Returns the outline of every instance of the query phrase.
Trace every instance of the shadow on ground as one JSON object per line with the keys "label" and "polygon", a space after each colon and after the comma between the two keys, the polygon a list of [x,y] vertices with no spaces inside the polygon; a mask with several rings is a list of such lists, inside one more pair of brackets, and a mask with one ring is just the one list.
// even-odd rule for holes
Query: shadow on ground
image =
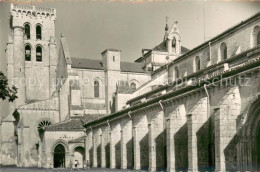
{"label": "shadow on ground", "polygon": [[36,172],[40,171],[47,172],[62,172],[64,171],[71,172],[69,171],[74,172],[80,171],[91,172],[108,172],[119,171],[117,172],[121,171],[128,172],[132,172],[135,170],[130,170],[114,169],[98,168],[82,169],[76,170],[78,169],[71,169],[73,170],[67,169],[51,169],[35,168],[24,168],[8,167],[0,167],[0,172]]}

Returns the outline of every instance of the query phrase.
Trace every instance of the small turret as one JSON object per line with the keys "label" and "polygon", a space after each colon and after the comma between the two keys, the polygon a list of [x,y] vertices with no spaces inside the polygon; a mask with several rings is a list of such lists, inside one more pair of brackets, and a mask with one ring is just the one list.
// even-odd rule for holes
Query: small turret
{"label": "small turret", "polygon": [[168,36],[166,38],[166,46],[169,54],[171,54],[180,55],[181,51],[181,39],[177,25],[178,23],[176,20],[173,25],[169,32],[164,36]]}

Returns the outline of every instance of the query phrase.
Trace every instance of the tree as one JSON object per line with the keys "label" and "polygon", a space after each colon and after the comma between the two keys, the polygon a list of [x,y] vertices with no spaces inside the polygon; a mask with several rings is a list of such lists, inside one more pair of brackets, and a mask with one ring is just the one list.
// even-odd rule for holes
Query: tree
{"label": "tree", "polygon": [[8,98],[9,102],[13,102],[16,98],[19,98],[16,96],[17,92],[17,88],[14,86],[10,87],[12,88],[8,87],[8,80],[4,74],[0,71],[0,99],[4,100]]}

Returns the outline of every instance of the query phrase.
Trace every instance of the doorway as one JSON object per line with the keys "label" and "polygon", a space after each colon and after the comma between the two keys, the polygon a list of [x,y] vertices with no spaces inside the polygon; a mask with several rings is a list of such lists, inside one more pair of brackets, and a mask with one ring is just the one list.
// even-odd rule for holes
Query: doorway
{"label": "doorway", "polygon": [[63,145],[61,144],[59,144],[55,147],[54,152],[54,168],[65,168],[65,149]]}
{"label": "doorway", "polygon": [[85,159],[85,149],[83,147],[79,146],[80,147],[76,147],[74,153],[74,161],[76,161],[77,159],[78,163],[78,168],[83,168],[83,166]]}

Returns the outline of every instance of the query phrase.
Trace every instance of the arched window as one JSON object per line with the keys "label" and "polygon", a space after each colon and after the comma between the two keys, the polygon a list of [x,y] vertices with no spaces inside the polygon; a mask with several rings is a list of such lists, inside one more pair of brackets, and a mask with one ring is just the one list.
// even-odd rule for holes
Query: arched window
{"label": "arched window", "polygon": [[136,83],[132,82],[130,85],[130,89],[133,93],[135,91],[137,86],[136,87]]}
{"label": "arched window", "polygon": [[25,31],[25,35],[26,39],[30,39],[30,26],[27,22],[24,26]]}
{"label": "arched window", "polygon": [[42,120],[44,121],[39,122],[37,127],[38,131],[45,129],[43,128],[52,124],[51,122],[47,120]]}
{"label": "arched window", "polygon": [[252,43],[252,48],[256,46],[260,45],[260,26],[255,26],[252,33],[252,39],[251,37],[252,41],[251,39]]}
{"label": "arched window", "polygon": [[177,66],[175,66],[175,79],[177,80],[179,77],[179,70]]}
{"label": "arched window", "polygon": [[41,46],[37,46],[36,49],[36,61],[41,62],[42,60],[42,47]]}
{"label": "arched window", "polygon": [[43,120],[39,122],[37,126],[38,133],[40,138],[43,139],[43,134],[44,128],[52,124],[53,123],[48,120]]}
{"label": "arched window", "polygon": [[41,40],[42,38],[42,27],[39,25],[37,25],[36,28],[36,39],[37,39]]}
{"label": "arched window", "polygon": [[223,60],[227,59],[227,47],[225,43],[223,42],[220,47],[220,50],[221,60]]}
{"label": "arched window", "polygon": [[25,47],[25,61],[31,61],[31,46],[27,44]]}
{"label": "arched window", "polygon": [[97,98],[100,96],[99,93],[99,83],[100,82],[96,81],[94,83],[94,97]]}
{"label": "arched window", "polygon": [[260,45],[260,31],[258,31],[257,38],[257,45]]}
{"label": "arched window", "polygon": [[173,36],[172,45],[173,46],[171,47],[176,48],[176,40]]}
{"label": "arched window", "polygon": [[201,69],[201,65],[200,58],[199,56],[196,56],[195,61],[195,71],[197,71]]}

